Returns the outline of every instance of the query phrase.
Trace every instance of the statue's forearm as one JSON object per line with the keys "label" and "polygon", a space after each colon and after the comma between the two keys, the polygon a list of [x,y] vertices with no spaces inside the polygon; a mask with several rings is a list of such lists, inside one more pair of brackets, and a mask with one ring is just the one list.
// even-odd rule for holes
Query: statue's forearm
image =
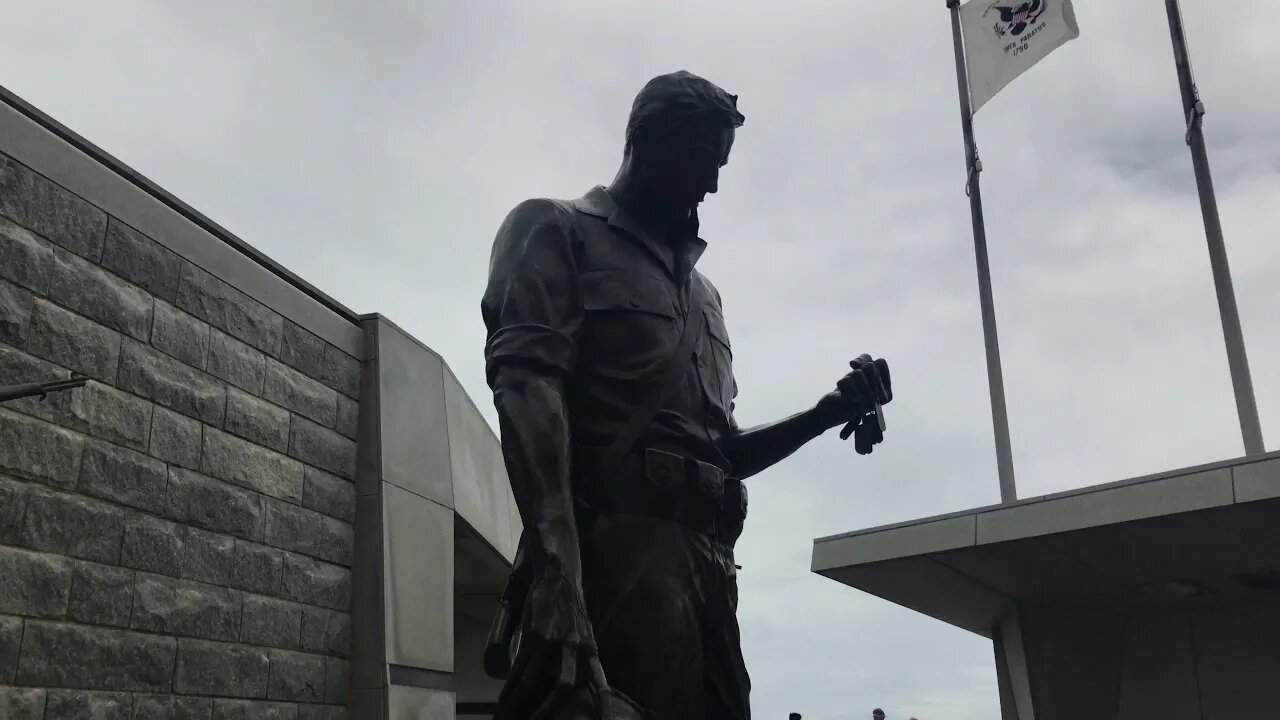
{"label": "statue's forearm", "polygon": [[513,366],[499,370],[494,385],[494,395],[502,436],[504,458],[514,496],[530,542],[534,567],[564,574],[580,589],[581,564],[570,477],[571,439],[562,383],[558,378]]}
{"label": "statue's forearm", "polygon": [[742,480],[768,468],[789,456],[801,447],[838,423],[816,406],[775,422],[739,431],[729,441],[726,454],[732,464],[734,476]]}

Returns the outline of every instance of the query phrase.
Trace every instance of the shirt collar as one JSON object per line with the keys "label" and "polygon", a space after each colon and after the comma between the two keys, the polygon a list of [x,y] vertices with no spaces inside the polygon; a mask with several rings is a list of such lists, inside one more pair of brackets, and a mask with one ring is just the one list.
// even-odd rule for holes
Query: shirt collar
{"label": "shirt collar", "polygon": [[[663,252],[659,242],[643,230],[624,209],[618,206],[603,186],[596,186],[572,203],[577,210],[586,214],[605,219],[610,227],[620,230],[636,241],[647,251],[657,259],[665,270],[675,278],[677,269],[671,266],[668,253]],[[678,256],[684,256],[688,268],[692,269],[706,247],[706,242],[699,237],[694,237],[685,248],[679,249]]]}

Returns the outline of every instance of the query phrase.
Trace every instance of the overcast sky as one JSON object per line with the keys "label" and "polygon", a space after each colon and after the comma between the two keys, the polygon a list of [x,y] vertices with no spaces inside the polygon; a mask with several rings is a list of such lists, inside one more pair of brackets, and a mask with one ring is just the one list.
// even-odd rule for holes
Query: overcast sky
{"label": "overcast sky", "polygon": [[[681,68],[701,74],[736,94],[747,118],[719,187],[700,212],[708,249],[699,266],[719,286],[734,344],[741,424],[750,425],[802,409],[831,387],[851,357],[865,351],[890,359],[896,391],[885,444],[865,458],[830,434],[751,483],[751,515],[740,549],[744,646],[753,677],[756,718],[863,719],[878,705],[894,720],[989,720],[999,713],[990,642],[807,572],[812,538],[993,503],[998,497],[949,23],[943,0],[606,1],[254,2],[82,2],[10,3],[0,28],[0,82],[358,312],[380,311],[441,353],[493,421],[483,375],[480,300],[492,237],[507,210],[528,196],[576,197],[616,172],[630,100],[648,78]],[[1242,452],[1162,1],[1077,1],[1081,35],[1003,91],[975,119],[1019,494],[1031,496],[1236,456]],[[1207,115],[1206,131],[1264,429],[1274,444],[1280,422],[1280,281],[1280,122],[1280,2],[1186,0],[1186,26]]]}

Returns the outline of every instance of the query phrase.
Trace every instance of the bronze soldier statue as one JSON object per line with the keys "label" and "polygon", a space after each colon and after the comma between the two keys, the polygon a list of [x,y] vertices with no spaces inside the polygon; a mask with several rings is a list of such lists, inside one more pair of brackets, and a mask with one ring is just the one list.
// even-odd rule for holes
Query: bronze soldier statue
{"label": "bronze soldier statue", "polygon": [[482,310],[487,329],[486,370],[498,413],[506,468],[524,526],[518,557],[486,650],[486,670],[505,679],[496,719],[650,717],[659,720],[744,720],[749,717],[749,685],[736,618],[737,590],[733,550],[747,512],[743,480],[777,463],[823,432],[846,423],[863,454],[884,437],[879,407],[892,399],[887,363],[861,355],[833,390],[808,409],[769,425],[740,430],[735,421],[732,351],[717,290],[694,266],[707,244],[698,236],[697,206],[717,185],[738,128],[743,124],[736,97],[698,76],[679,71],[650,80],[634,101],[626,132],[624,160],[613,182],[572,201],[537,199],[518,204],[496,234]]}

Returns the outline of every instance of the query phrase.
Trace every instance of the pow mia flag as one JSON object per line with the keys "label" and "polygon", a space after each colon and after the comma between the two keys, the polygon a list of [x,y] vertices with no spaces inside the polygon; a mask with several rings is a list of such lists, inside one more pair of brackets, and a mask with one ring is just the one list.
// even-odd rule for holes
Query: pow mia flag
{"label": "pow mia flag", "polygon": [[963,36],[972,106],[974,113],[1009,83],[1059,47],[1080,35],[1070,0],[971,0],[959,8]]}

